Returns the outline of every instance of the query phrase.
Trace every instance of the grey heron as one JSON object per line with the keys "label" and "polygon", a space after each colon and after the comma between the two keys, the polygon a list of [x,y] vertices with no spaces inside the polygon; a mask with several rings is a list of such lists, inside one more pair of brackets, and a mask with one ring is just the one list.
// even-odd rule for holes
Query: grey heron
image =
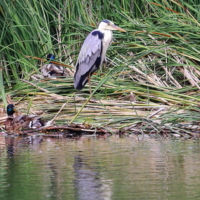
{"label": "grey heron", "polygon": [[107,49],[111,43],[113,34],[112,35],[112,30],[118,30],[123,32],[127,32],[125,30],[117,26],[112,22],[108,20],[102,20],[99,25],[97,29],[94,30],[88,35],[83,44],[80,51],[76,65],[76,71],[74,77],[74,85],[75,89],[82,90],[85,85],[90,79],[91,75],[97,70],[99,69],[105,58]]}

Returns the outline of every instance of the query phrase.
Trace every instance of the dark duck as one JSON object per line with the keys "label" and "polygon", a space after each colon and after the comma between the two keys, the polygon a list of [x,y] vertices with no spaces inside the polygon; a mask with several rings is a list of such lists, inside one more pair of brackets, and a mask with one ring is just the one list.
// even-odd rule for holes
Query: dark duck
{"label": "dark duck", "polygon": [[42,66],[41,71],[42,74],[44,78],[54,78],[62,76],[65,76],[66,74],[64,70],[63,66],[52,63],[53,62],[50,62],[55,60],[55,56],[52,54],[48,54],[47,56],[47,60],[50,61],[49,63]]}
{"label": "dark duck", "polygon": [[43,127],[45,124],[41,117],[36,115],[20,115],[16,114],[15,118],[14,115],[15,111],[16,112],[15,106],[13,104],[9,104],[7,107],[7,113],[8,117],[6,120],[5,124],[5,128],[8,133],[18,133],[23,129],[35,129]]}

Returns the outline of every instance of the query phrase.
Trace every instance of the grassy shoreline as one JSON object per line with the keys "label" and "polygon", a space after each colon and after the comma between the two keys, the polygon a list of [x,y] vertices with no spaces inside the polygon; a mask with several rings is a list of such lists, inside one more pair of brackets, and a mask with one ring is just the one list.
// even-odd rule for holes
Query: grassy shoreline
{"label": "grassy shoreline", "polygon": [[[49,119],[59,110],[62,104],[67,102],[68,105],[57,118],[57,123],[67,123],[71,122],[91,124],[93,126],[113,127],[122,130],[138,131],[141,133],[146,131],[159,133],[170,132],[183,133],[181,132],[198,133],[199,111],[200,100],[199,96],[200,82],[200,60],[199,56],[200,48],[199,42],[200,26],[199,22],[200,17],[198,1],[172,1],[164,2],[160,0],[152,1],[147,0],[139,1],[115,1],[111,3],[107,0],[102,5],[100,0],[95,3],[84,1],[69,2],[54,0],[42,2],[34,0],[22,3],[18,0],[11,4],[4,0],[0,4],[0,23],[2,28],[1,37],[0,60],[0,77],[1,95],[0,102],[1,108],[6,107],[8,95],[15,104],[21,108],[23,113],[39,110],[43,111],[44,118]],[[128,32],[126,34],[114,32],[114,40],[107,54],[108,62],[97,74],[92,77],[92,88],[94,93],[91,99],[77,117],[75,116],[89,97],[89,86],[79,93],[73,87],[73,68],[65,68],[70,75],[64,79],[54,80],[45,80],[35,81],[31,79],[31,75],[39,73],[39,68],[45,63],[30,57],[45,58],[47,53],[54,53],[58,61],[74,67],[81,44],[88,33],[97,26],[98,22],[106,18],[112,20]]]}

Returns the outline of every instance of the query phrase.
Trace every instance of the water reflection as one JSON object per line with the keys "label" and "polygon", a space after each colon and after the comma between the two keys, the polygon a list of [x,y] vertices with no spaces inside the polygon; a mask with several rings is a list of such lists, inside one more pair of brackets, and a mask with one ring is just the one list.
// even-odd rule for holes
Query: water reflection
{"label": "water reflection", "polygon": [[82,200],[96,200],[111,199],[112,194],[110,186],[110,184],[106,184],[105,178],[100,177],[102,176],[96,171],[99,169],[96,169],[88,164],[87,165],[87,160],[88,158],[81,155],[76,155],[78,156],[75,156],[74,166],[75,178],[75,187],[77,191],[77,199]]}
{"label": "water reflection", "polygon": [[81,137],[77,139],[71,139],[65,138],[61,139],[44,137],[42,136],[16,137],[0,135],[0,199],[7,200],[14,199],[27,200],[36,200],[54,199],[58,200],[67,199],[74,200],[97,199],[114,199],[112,200],[134,199],[197,199],[200,195],[199,189],[200,185],[200,144],[196,141],[186,141],[155,139],[148,138],[141,140],[134,137],[129,137],[120,138],[116,136],[102,138],[88,137]]}
{"label": "water reflection", "polygon": [[17,151],[21,149],[22,148],[26,148],[24,147],[31,148],[37,150],[40,144],[43,140],[43,136],[34,136],[20,137],[16,137],[8,135],[8,136],[5,137],[5,143],[7,151],[7,155],[11,157],[12,156],[17,153]]}

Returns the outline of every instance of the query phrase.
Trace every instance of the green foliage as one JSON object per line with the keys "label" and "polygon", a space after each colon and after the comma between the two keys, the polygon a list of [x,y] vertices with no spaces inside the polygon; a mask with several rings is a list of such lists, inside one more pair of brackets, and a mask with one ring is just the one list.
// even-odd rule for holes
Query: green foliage
{"label": "green foliage", "polygon": [[[39,65],[42,63],[37,60],[26,56],[45,58],[48,53],[54,53],[58,61],[74,66],[81,44],[88,33],[97,26],[102,19],[110,19],[128,32],[126,33],[114,32],[114,40],[107,53],[108,61],[106,68],[105,65],[100,73],[92,77],[93,87],[94,91],[99,90],[95,97],[102,98],[111,98],[126,97],[130,92],[134,92],[139,100],[148,104],[155,103],[184,106],[195,106],[199,105],[199,93],[193,91],[199,91],[200,61],[199,55],[200,49],[199,41],[200,23],[200,10],[199,1],[195,0],[164,1],[160,0],[121,0],[82,1],[46,0],[42,1],[36,0],[23,1],[19,0],[11,1],[1,0],[0,5],[0,25],[1,29],[0,40],[0,57],[2,73],[0,75],[0,83],[2,88],[8,93],[13,96],[27,96],[38,93],[40,90],[21,81],[21,79],[29,80],[30,76],[34,73],[39,73]],[[73,88],[73,81],[71,77],[58,83],[52,88],[51,81],[35,83],[36,85],[54,93],[65,95],[72,95],[75,91]],[[89,91],[88,86],[84,90],[83,95],[87,96]],[[5,94],[3,89],[1,99],[5,101]],[[72,75],[74,70],[69,69]]]}

